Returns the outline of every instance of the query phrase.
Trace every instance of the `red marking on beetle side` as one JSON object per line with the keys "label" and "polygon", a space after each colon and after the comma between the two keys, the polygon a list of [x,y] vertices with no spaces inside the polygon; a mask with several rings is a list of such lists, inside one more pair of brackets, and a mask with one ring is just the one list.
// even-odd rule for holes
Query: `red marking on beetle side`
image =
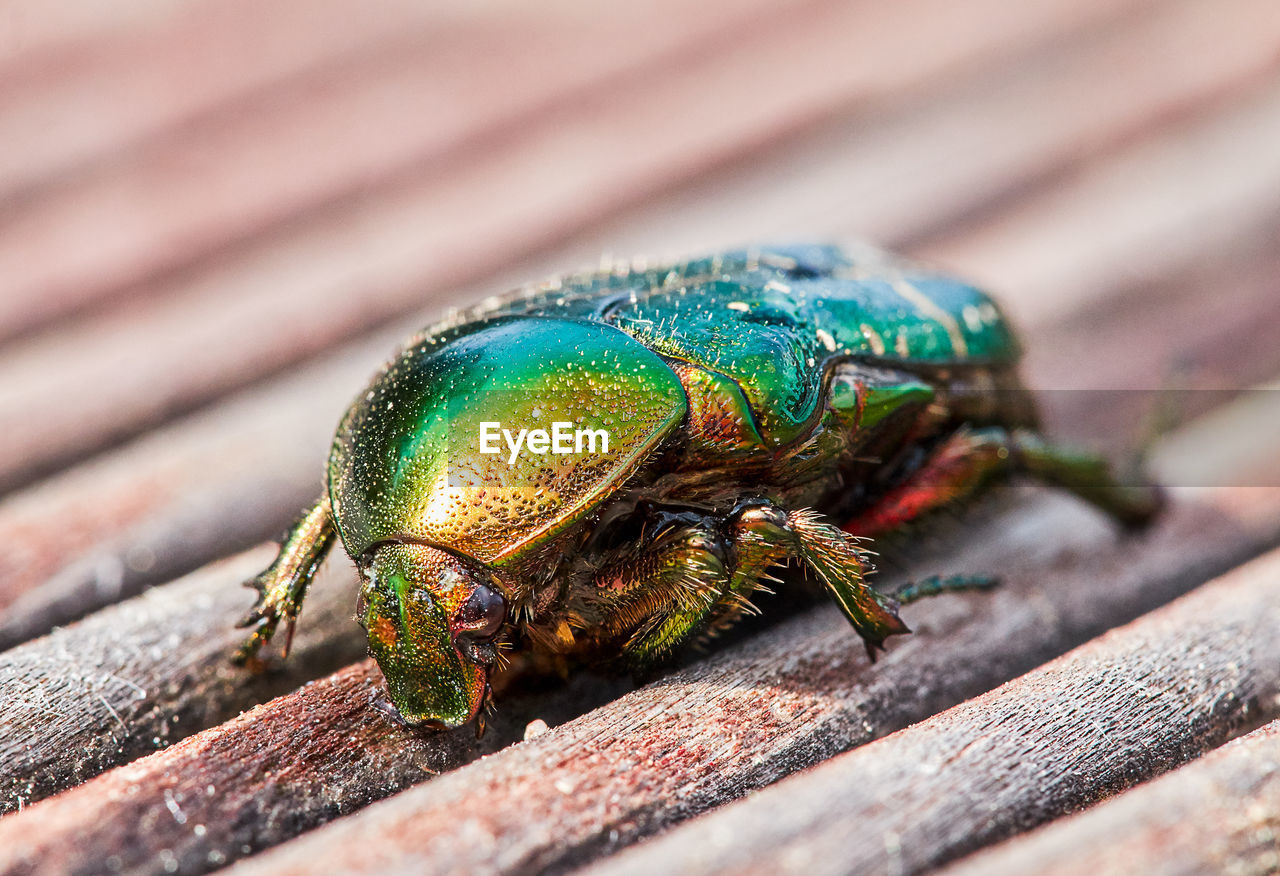
{"label": "red marking on beetle side", "polygon": [[386,647],[390,647],[394,645],[397,639],[397,631],[394,624],[387,617],[379,617],[369,629],[370,636],[376,638],[379,643]]}

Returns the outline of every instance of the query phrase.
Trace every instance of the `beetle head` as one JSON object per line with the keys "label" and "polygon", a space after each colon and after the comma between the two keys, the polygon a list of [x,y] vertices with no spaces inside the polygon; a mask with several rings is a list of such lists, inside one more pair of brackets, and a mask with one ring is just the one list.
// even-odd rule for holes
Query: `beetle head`
{"label": "beetle head", "polygon": [[365,571],[357,618],[367,630],[370,650],[384,674],[390,699],[407,723],[438,728],[455,728],[472,720],[481,708],[487,691],[489,669],[497,657],[495,639],[507,615],[506,601],[487,571],[452,554],[425,545],[393,542],[376,547]]}

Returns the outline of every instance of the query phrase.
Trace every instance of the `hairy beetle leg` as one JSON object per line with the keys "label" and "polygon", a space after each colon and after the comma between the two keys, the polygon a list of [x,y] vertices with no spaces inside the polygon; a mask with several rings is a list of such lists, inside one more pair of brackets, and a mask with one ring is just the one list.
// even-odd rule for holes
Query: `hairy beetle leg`
{"label": "hairy beetle leg", "polygon": [[789,513],[786,520],[788,531],[793,534],[798,555],[820,578],[844,614],[864,641],[869,659],[874,661],[889,636],[910,633],[909,629],[898,615],[898,602],[867,584],[864,577],[871,568],[867,552],[860,544],[862,539],[850,535],[839,528],[821,521],[816,513],[807,510]]}
{"label": "hairy beetle leg", "polygon": [[234,654],[232,660],[242,666],[257,661],[259,652],[273,637],[281,621],[286,623],[286,638],[281,656],[287,656],[292,642],[296,620],[309,585],[316,571],[333,544],[336,536],[329,500],[325,496],[293,526],[287,535],[275,560],[269,568],[245,584],[258,591],[258,601],[238,626],[254,628],[251,634]]}
{"label": "hairy beetle leg", "polygon": [[897,614],[897,602],[871,588],[863,579],[870,566],[860,540],[821,520],[813,511],[786,512],[768,502],[753,501],[742,504],[726,521],[709,518],[668,531],[643,548],[630,552],[603,570],[595,579],[597,598],[610,600],[609,615],[602,625],[606,634],[631,631],[623,646],[623,657],[636,668],[652,664],[694,637],[752,608],[748,599],[769,578],[769,570],[794,558],[801,560],[816,572],[865,642],[872,658],[888,636],[910,632]]}
{"label": "hairy beetle leg", "polygon": [[623,638],[621,657],[634,669],[642,669],[670,655],[704,628],[719,608],[730,581],[722,539],[712,518],[670,529],[637,550],[628,552],[601,569],[594,577],[593,597],[607,611],[599,632],[606,638]]}
{"label": "hairy beetle leg", "polygon": [[642,547],[628,552],[596,574],[594,590],[600,599],[609,600],[608,615],[601,627],[606,636],[626,633],[621,656],[633,669],[644,669],[671,655],[681,646],[703,634],[711,633],[741,614],[754,611],[749,597],[771,579],[768,570],[795,555],[794,540],[785,529],[778,529],[774,518],[785,523],[784,513],[755,505],[742,508],[727,520],[707,516],[700,520],[669,529]]}

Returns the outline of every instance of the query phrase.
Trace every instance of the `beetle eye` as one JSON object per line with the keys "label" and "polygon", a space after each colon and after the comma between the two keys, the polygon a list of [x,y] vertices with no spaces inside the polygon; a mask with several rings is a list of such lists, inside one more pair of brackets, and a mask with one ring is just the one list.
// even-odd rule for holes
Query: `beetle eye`
{"label": "beetle eye", "polygon": [[459,634],[464,635],[473,642],[483,642],[493,638],[498,632],[506,617],[506,600],[498,591],[484,584],[478,584],[456,614],[456,626]]}

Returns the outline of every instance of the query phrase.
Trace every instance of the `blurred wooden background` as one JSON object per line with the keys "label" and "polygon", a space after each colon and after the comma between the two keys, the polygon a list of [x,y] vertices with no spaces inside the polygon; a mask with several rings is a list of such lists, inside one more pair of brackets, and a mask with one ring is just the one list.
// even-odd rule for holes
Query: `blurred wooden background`
{"label": "blurred wooden background", "polygon": [[[0,1],[0,649],[0,872],[156,872],[356,870],[483,871],[919,872],[951,864],[972,872],[1280,870],[1280,667],[1280,421],[1270,397],[1280,370],[1280,12],[1272,0],[900,0],[746,0],[428,4],[397,0]],[[1001,509],[921,551],[919,570],[1001,572],[1000,590],[910,607],[914,635],[869,667],[852,631],[826,606],[786,619],[644,687],[589,677],[504,701],[489,734],[410,735],[368,705],[378,680],[351,616],[351,568],[331,561],[303,615],[295,655],[267,676],[248,676],[225,662],[252,594],[237,585],[271,556],[267,544],[320,489],[325,449],[343,407],[404,336],[450,307],[611,256],[676,256],[749,241],[860,238],[950,267],[993,288],[1026,334],[1026,370],[1057,433],[1118,451],[1141,439],[1153,389],[1174,391],[1178,421],[1153,456],[1175,504],[1151,534],[1124,538],[1075,502],[1034,489],[1007,495]],[[531,720],[552,728],[522,742]]]}

